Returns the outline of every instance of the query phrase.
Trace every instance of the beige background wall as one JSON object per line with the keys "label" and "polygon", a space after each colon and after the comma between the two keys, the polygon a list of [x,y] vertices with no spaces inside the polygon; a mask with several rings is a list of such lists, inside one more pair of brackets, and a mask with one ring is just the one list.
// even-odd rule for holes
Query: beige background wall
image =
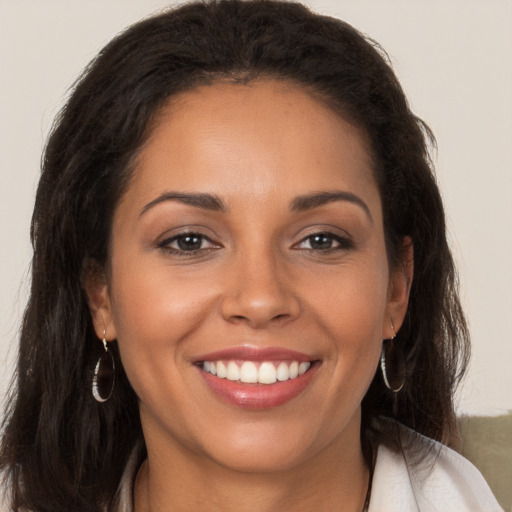
{"label": "beige background wall", "polygon": [[[452,244],[460,269],[464,299],[474,340],[474,358],[460,398],[460,410],[467,413],[496,415],[512,409],[512,31],[512,1],[506,0],[308,0],[308,4],[317,10],[343,18],[381,43],[390,55],[415,112],[425,119],[437,135],[439,146],[437,158],[439,178],[447,206]],[[29,225],[42,145],[53,118],[66,95],[66,91],[83,67],[107,41],[125,26],[167,5],[161,0],[0,0],[0,394],[4,393],[11,373],[19,322],[26,298],[30,256]]]}

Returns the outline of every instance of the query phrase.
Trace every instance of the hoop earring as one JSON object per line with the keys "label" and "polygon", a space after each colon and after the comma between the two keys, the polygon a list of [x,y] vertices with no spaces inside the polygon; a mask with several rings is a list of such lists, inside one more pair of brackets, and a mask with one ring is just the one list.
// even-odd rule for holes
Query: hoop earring
{"label": "hoop earring", "polygon": [[397,394],[403,387],[405,383],[406,373],[405,361],[402,351],[395,340],[396,335],[392,321],[390,317],[391,326],[393,333],[392,338],[383,340],[380,361],[380,365],[384,382],[387,388]]}
{"label": "hoop earring", "polygon": [[111,396],[114,388],[115,380],[115,367],[114,360],[111,354],[108,350],[106,338],[106,332],[104,329],[102,342],[104,346],[104,352],[99,358],[95,367],[92,384],[92,393],[94,398],[100,403],[108,400]]}

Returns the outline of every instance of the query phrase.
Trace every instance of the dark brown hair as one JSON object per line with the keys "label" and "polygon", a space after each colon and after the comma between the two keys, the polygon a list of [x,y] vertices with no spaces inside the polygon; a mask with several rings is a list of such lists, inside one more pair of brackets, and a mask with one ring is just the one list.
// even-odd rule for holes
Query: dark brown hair
{"label": "dark brown hair", "polygon": [[434,142],[427,128],[410,110],[403,92],[379,46],[342,21],[314,14],[300,4],[262,0],[250,1],[222,0],[185,5],[145,20],[129,28],[105,47],[77,81],[70,99],[57,118],[45,152],[33,216],[31,235],[34,250],[30,299],[23,318],[16,379],[11,389],[0,452],[0,468],[4,471],[12,496],[12,510],[95,512],[111,502],[130,452],[142,436],[136,397],[124,373],[114,344],[118,373],[114,396],[104,404],[97,403],[90,393],[92,369],[102,350],[94,332],[81,279],[85,261],[107,262],[113,212],[130,179],[137,151],[147,138],[152,119],[167,100],[179,92],[218,80],[249,81],[260,77],[292,81],[322,98],[327,104],[359,126],[370,141],[376,176],[382,199],[388,256],[392,265],[397,265],[405,236],[413,240],[415,273],[407,315],[398,336],[407,364],[407,384],[396,397],[388,390],[378,372],[363,402],[362,440],[365,447],[373,441],[392,442],[388,433],[374,428],[374,418],[390,416],[421,433],[446,443],[454,431],[453,392],[467,361],[468,333],[457,295],[456,275],[446,239],[443,207],[429,160],[427,142]]}

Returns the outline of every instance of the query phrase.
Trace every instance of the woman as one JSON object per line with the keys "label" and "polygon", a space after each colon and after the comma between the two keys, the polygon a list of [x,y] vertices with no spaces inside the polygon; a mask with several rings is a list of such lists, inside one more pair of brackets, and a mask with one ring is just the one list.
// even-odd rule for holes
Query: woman
{"label": "woman", "polygon": [[451,444],[456,436],[452,396],[467,359],[467,329],[457,297],[455,271],[446,241],[443,208],[427,156],[428,129],[411,113],[396,78],[377,48],[344,22],[315,15],[296,3],[230,1],[190,4],[139,23],[108,44],[78,82],[48,141],[32,224],[34,251],[31,297],[24,317],[17,377],[4,429],[0,463],[9,478],[13,510],[145,511],[188,510],[447,510],[500,510],[482,478],[470,464],[437,442]]}

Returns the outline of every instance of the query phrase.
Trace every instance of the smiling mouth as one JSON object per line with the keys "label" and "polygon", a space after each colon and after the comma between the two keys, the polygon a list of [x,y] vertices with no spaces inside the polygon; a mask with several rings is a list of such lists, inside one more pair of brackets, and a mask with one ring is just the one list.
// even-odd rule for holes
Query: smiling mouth
{"label": "smiling mouth", "polygon": [[302,394],[314,379],[322,365],[321,360],[304,353],[277,347],[260,348],[242,345],[198,356],[194,363],[207,387],[212,393],[211,397],[217,397],[223,402],[238,408],[254,410],[263,410],[281,406]]}
{"label": "smiling mouth", "polygon": [[308,361],[264,361],[260,362],[247,360],[246,361],[236,360],[215,360],[213,361],[203,361],[199,363],[199,367],[204,371],[220,379],[225,379],[242,383],[271,385],[277,382],[284,382],[296,379],[304,374],[310,369],[312,362]]}

